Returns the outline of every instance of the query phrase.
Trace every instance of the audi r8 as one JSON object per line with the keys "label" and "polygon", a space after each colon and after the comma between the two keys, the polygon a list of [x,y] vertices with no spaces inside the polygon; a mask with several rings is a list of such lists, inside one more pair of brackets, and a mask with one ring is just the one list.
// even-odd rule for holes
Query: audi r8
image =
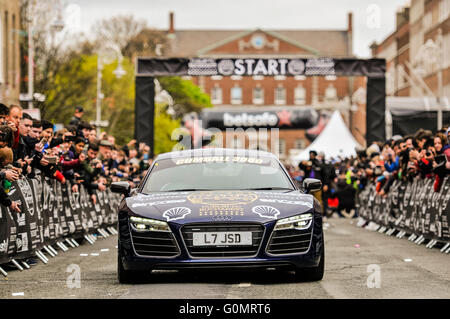
{"label": "audi r8", "polygon": [[260,151],[210,148],[173,152],[159,155],[152,164],[144,178],[136,189],[130,189],[128,182],[117,182],[112,185],[112,191],[125,195],[119,206],[118,271],[119,282],[124,283],[136,282],[150,274],[152,270],[167,269],[171,270],[213,268],[278,268],[295,270],[295,278],[303,280],[321,280],[324,272],[324,241],[322,227],[322,215],[320,204],[311,193],[321,189],[321,181],[313,179],[305,179],[300,187],[293,181],[284,167],[272,153]]}

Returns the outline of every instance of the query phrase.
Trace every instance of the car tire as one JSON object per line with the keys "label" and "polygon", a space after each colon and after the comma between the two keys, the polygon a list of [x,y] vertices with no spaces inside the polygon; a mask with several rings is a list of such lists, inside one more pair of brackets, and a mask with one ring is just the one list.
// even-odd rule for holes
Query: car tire
{"label": "car tire", "polygon": [[324,246],[322,244],[322,248],[321,255],[319,264],[317,267],[307,268],[299,268],[295,270],[295,276],[298,281],[318,281],[322,280],[324,274],[325,252]]}
{"label": "car tire", "polygon": [[131,284],[142,283],[147,282],[150,276],[150,271],[142,271],[128,270],[124,269],[121,258],[119,252],[118,257],[117,266],[118,264],[117,271],[118,279],[119,283],[124,284]]}

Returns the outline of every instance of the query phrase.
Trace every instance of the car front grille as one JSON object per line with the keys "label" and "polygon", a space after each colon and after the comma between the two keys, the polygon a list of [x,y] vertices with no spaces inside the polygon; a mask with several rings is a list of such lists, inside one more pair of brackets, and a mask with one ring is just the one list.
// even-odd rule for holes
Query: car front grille
{"label": "car front grille", "polygon": [[302,230],[289,229],[283,230],[276,230],[273,232],[267,248],[267,253],[274,255],[296,254],[300,253],[304,253],[308,251],[310,245],[312,234],[312,228],[308,228],[310,229]]}
{"label": "car front grille", "polygon": [[[183,226],[181,231],[184,242],[190,256],[197,258],[226,258],[249,257],[255,256],[257,254],[264,232],[264,226],[257,224],[240,224],[228,223],[226,224],[191,224]],[[193,232],[232,232],[234,231],[245,232],[252,232],[252,245],[240,246],[193,246]]]}
{"label": "car front grille", "polygon": [[179,255],[180,251],[173,235],[171,232],[147,231],[143,232],[139,232],[135,230],[131,230],[133,246],[135,250],[138,255],[152,257],[175,257]]}

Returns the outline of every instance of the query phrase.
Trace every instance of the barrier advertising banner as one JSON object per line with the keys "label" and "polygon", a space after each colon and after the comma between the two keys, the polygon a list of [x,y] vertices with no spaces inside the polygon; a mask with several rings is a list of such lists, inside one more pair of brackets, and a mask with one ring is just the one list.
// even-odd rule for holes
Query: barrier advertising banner
{"label": "barrier advertising banner", "polygon": [[450,241],[450,231],[449,227],[450,211],[450,179],[448,175],[444,180],[439,192],[435,192],[433,187],[434,179],[415,179],[411,181],[395,181],[385,197],[381,196],[376,193],[375,185],[371,184],[359,193],[358,198],[360,216],[368,221],[372,221],[382,226],[404,231],[409,234],[423,235],[427,239],[432,239],[440,241]]}
{"label": "barrier advertising banner", "polygon": [[13,258],[18,259],[28,258],[45,245],[49,245],[69,237],[74,238],[82,238],[84,234],[94,232],[97,228],[114,225],[118,219],[116,209],[120,201],[120,196],[112,193],[108,188],[105,192],[96,191],[97,203],[93,204],[84,188],[81,186],[79,192],[72,192],[71,188],[47,177],[37,175],[35,179],[23,178],[13,183],[8,193],[10,199],[14,201],[20,201],[21,213],[17,213],[2,205],[0,211],[0,264],[8,262]]}

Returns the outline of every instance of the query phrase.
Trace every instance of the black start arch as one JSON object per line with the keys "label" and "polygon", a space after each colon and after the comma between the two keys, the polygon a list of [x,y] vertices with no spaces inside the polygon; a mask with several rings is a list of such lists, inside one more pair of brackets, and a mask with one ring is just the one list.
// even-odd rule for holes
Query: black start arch
{"label": "black start arch", "polygon": [[154,77],[161,76],[210,76],[215,75],[230,76],[234,75],[249,76],[257,75],[272,76],[280,75],[289,76],[303,75],[308,76],[367,76],[366,119],[366,140],[368,144],[378,140],[385,140],[385,77],[386,63],[384,59],[359,59],[347,58],[343,59],[325,58],[271,58],[237,57],[220,59],[206,58],[138,58],[136,65],[135,129],[135,137],[138,141],[147,143],[151,148],[152,156],[154,147],[154,100],[155,96]]}

